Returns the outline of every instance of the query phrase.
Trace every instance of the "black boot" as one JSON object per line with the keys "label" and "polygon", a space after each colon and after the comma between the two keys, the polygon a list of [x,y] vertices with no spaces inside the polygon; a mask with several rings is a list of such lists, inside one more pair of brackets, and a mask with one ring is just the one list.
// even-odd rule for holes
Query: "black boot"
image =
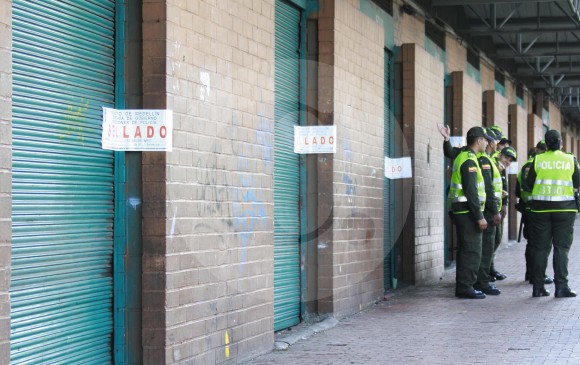
{"label": "black boot", "polygon": [[564,287],[562,288],[557,288],[555,291],[555,296],[556,298],[571,297],[576,297],[577,295],[575,291],[573,291],[568,287]]}
{"label": "black boot", "polygon": [[532,293],[532,297],[538,297],[549,296],[550,294],[550,292],[543,287],[539,287],[535,286],[534,285]]}

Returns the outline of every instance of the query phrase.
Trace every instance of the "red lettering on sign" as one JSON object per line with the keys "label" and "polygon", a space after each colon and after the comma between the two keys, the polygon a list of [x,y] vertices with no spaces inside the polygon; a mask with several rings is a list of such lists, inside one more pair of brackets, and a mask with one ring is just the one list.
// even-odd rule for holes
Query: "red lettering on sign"
{"label": "red lettering on sign", "polygon": [[166,136],[166,126],[162,126],[159,131],[160,135],[161,138],[165,138]]}
{"label": "red lettering on sign", "polygon": [[312,144],[314,145],[318,144],[317,143],[316,137],[313,137],[313,139]]}
{"label": "red lettering on sign", "polygon": [[139,138],[143,137],[141,135],[140,126],[137,126],[135,132],[134,138]]}
{"label": "red lettering on sign", "polygon": [[151,126],[147,126],[147,138],[152,138],[154,135],[154,128]]}
{"label": "red lettering on sign", "polygon": [[323,135],[320,139],[320,143],[323,144],[325,144],[326,140],[324,136]]}
{"label": "red lettering on sign", "polygon": [[331,136],[329,138],[329,144],[331,144],[331,146],[334,142],[334,138],[335,137]]}
{"label": "red lettering on sign", "polygon": [[123,126],[123,138],[129,138],[129,136],[126,129],[126,126]]}

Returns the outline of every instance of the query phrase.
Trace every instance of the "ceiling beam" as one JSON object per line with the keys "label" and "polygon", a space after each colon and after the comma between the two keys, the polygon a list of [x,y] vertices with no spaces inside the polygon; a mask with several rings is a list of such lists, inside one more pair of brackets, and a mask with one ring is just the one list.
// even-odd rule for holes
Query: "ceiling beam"
{"label": "ceiling beam", "polygon": [[531,52],[531,51],[524,55],[515,55],[512,50],[511,53],[502,51],[503,52],[492,54],[486,54],[488,57],[498,59],[515,59],[516,61],[523,58],[526,59],[534,59],[537,57],[569,57],[580,56],[580,52]]}
{"label": "ceiling beam", "polygon": [[498,30],[484,29],[479,30],[467,29],[458,30],[457,33],[467,35],[474,37],[481,37],[495,35],[509,35],[515,32],[523,34],[545,34],[552,33],[571,32],[580,31],[580,27],[574,27],[570,26],[566,27],[554,27],[532,28],[516,28],[505,26],[503,28]]}
{"label": "ceiling beam", "polygon": [[515,74],[525,76],[535,76],[542,75],[546,76],[551,75],[562,74],[573,75],[580,74],[580,61],[573,66],[554,66],[546,68],[543,72],[537,70],[533,70],[527,65],[523,63],[518,63],[515,70]]}
{"label": "ceiling beam", "polygon": [[[436,7],[437,6],[446,6],[467,5],[490,4],[501,4],[516,3],[520,3],[524,1],[520,0],[432,0],[432,6]],[[555,0],[534,0],[534,2],[552,2]]]}
{"label": "ceiling beam", "polygon": [[579,77],[580,75],[580,70],[576,69],[576,70],[572,72],[568,71],[564,72],[557,73],[559,72],[553,72],[535,73],[533,70],[529,69],[528,70],[522,71],[515,74],[514,75],[525,77],[535,78],[540,77],[548,77],[546,78],[553,77],[557,78],[564,74],[567,77]]}
{"label": "ceiling beam", "polygon": [[580,42],[568,42],[566,43],[537,43],[524,53],[518,53],[514,52],[513,46],[501,44],[497,44],[496,52],[491,56],[499,58],[514,57],[518,56],[535,57],[539,56],[543,57],[562,56],[580,55]]}
{"label": "ceiling beam", "polygon": [[[557,87],[580,87],[580,77],[574,76],[569,77],[571,78],[565,78],[558,83]],[[545,80],[541,79],[542,80],[537,80],[530,84],[529,87],[533,89],[547,89],[551,87]]]}
{"label": "ceiling beam", "polygon": [[[502,28],[510,29],[514,31],[521,29],[541,29],[541,27],[560,28],[569,28],[576,25],[569,17],[563,16],[553,16],[551,17],[543,16],[539,19],[540,23],[540,27],[538,27],[538,17],[518,17],[509,19]],[[471,30],[489,30],[489,27],[478,17],[468,18]],[[500,24],[504,22],[505,18],[498,18],[497,21]]]}

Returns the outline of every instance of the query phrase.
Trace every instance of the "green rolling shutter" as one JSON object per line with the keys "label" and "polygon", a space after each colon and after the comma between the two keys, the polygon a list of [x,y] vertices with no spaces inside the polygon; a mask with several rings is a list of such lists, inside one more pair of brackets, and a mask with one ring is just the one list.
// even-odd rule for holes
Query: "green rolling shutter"
{"label": "green rolling shutter", "polygon": [[275,11],[275,147],[274,181],[274,330],[280,330],[299,323],[300,319],[300,257],[299,182],[299,156],[293,152],[293,127],[299,124],[300,88],[300,62],[299,58],[300,38],[300,10],[281,0],[276,0]]}
{"label": "green rolling shutter", "polygon": [[[391,289],[392,272],[393,248],[394,248],[393,241],[394,239],[392,230],[393,220],[393,187],[390,179],[383,177],[384,181],[384,197],[383,201],[384,207],[384,290]],[[384,152],[385,156],[392,157],[392,152],[393,128],[394,124],[393,120],[392,99],[392,56],[390,52],[385,49],[384,58]]]}
{"label": "green rolling shutter", "polygon": [[11,364],[106,364],[112,362],[113,309],[113,276],[114,154],[101,149],[101,135],[102,105],[114,107],[114,35],[115,1],[50,1],[13,0],[13,224],[11,288]]}

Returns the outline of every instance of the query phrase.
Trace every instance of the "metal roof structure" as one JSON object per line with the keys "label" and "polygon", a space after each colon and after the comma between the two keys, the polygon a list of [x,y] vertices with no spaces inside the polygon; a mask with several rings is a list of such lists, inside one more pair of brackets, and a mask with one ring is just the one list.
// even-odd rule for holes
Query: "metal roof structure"
{"label": "metal roof structure", "polygon": [[419,0],[418,3],[437,20],[441,20],[452,28],[457,35],[464,39],[468,45],[480,50],[489,59],[520,83],[535,93],[546,95],[561,109],[565,118],[577,125],[580,123],[580,0]]}

